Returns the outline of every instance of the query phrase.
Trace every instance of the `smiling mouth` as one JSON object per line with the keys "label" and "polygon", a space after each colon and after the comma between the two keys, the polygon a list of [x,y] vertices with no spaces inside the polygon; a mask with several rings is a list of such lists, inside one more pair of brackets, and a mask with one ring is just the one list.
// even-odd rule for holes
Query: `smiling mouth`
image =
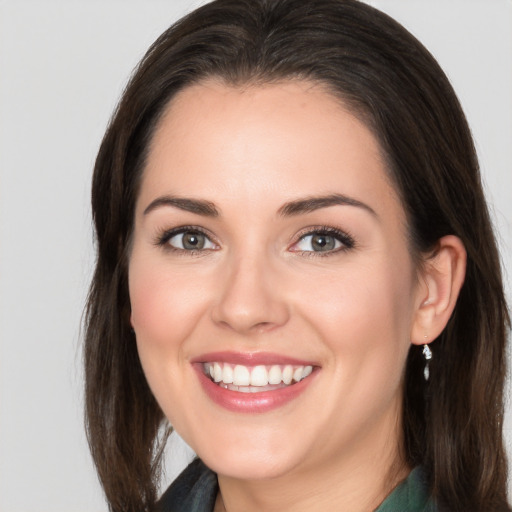
{"label": "smiling mouth", "polygon": [[313,372],[313,366],[309,365],[265,365],[247,366],[239,364],[235,365],[223,362],[209,362],[203,364],[203,372],[213,382],[222,388],[245,393],[257,393],[275,390],[291,386],[307,378]]}

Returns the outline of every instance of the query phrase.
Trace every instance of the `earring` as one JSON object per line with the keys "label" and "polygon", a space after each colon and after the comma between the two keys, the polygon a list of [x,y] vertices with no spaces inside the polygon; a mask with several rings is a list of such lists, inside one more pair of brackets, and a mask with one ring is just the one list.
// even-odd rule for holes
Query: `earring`
{"label": "earring", "polygon": [[[432,352],[428,344],[424,344],[423,351],[423,355],[426,361],[426,364],[424,370],[424,375],[425,381],[428,381],[430,376],[429,363],[432,358],[433,357]],[[426,334],[425,337],[426,339]]]}

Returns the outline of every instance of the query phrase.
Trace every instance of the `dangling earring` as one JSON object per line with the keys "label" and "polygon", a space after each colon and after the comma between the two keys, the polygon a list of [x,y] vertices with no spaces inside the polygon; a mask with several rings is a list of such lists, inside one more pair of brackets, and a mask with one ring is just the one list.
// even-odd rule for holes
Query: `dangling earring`
{"label": "dangling earring", "polygon": [[425,381],[428,381],[429,379],[430,374],[429,363],[432,358],[432,352],[428,344],[424,344],[423,351],[423,355],[426,361],[426,364],[424,370],[424,375]]}
{"label": "dangling earring", "polygon": [[[433,356],[432,352],[428,344],[425,343],[423,347],[423,351],[422,352],[425,359],[426,363],[424,370],[424,375],[425,381],[427,381],[428,382],[430,374],[429,363],[431,360]],[[428,298],[424,301],[423,305],[428,306],[431,302],[429,298]],[[424,336],[424,340],[426,341],[428,337],[426,333]]]}

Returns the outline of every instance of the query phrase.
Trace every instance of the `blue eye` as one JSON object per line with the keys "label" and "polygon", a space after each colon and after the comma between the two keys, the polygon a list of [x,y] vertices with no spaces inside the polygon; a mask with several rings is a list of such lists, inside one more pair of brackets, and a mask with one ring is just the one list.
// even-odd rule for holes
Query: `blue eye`
{"label": "blue eye", "polygon": [[163,237],[161,244],[170,245],[172,248],[180,250],[191,251],[215,249],[216,245],[203,233],[201,231],[188,229],[172,233],[172,232]]}
{"label": "blue eye", "polygon": [[330,230],[320,230],[311,232],[304,235],[296,242],[291,250],[299,252],[316,252],[321,253],[336,252],[339,250],[348,249],[353,247],[354,243],[351,237],[337,230],[328,229]]}

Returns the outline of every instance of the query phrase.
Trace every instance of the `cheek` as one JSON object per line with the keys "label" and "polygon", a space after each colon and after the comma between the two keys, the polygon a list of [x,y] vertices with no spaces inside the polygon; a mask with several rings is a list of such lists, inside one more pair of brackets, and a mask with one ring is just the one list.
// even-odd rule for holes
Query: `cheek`
{"label": "cheek", "polygon": [[129,272],[129,289],[131,305],[131,322],[139,340],[145,345],[164,351],[173,348],[184,340],[196,324],[206,302],[205,283],[201,283],[199,278],[189,272],[185,273],[175,269],[171,271],[163,264],[159,264],[154,261],[148,262],[134,255],[131,260]]}
{"label": "cheek", "polygon": [[176,426],[180,424],[173,411],[186,411],[186,407],[182,400],[186,398],[182,390],[188,376],[187,349],[187,341],[198,322],[204,310],[205,294],[197,276],[186,274],[175,268],[171,272],[165,262],[159,262],[152,258],[145,258],[133,253],[129,269],[129,290],[131,305],[131,322],[136,334],[137,348],[142,367],[148,383],[158,403],[171,423]]}
{"label": "cheek", "polygon": [[[348,272],[341,271],[324,276],[309,287],[307,302],[303,300],[302,308],[310,323],[315,325],[321,332],[333,355],[333,360],[341,363],[346,369],[347,361],[351,361],[349,371],[355,373],[365,365],[374,366],[374,372],[380,367],[384,370],[393,368],[404,358],[410,344],[409,337],[412,317],[411,298],[413,287],[412,275],[410,262],[404,257],[395,260],[374,258],[365,264],[356,266],[347,266]],[[306,296],[303,289],[302,297]]]}

